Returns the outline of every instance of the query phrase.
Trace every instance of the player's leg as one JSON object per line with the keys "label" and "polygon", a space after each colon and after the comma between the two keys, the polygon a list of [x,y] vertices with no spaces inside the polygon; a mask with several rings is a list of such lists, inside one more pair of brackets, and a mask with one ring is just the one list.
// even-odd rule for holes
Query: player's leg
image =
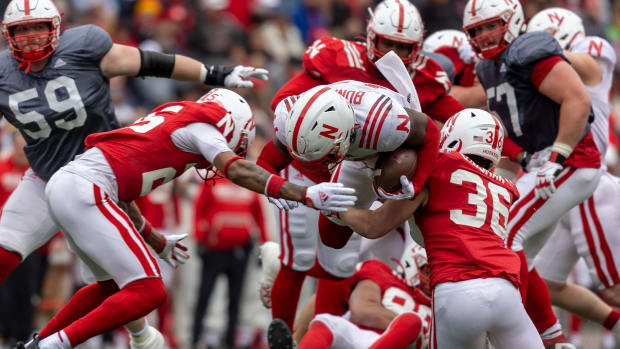
{"label": "player's leg", "polygon": [[[316,224],[319,212],[301,204],[296,208],[289,211],[277,210],[279,217],[279,230],[281,267],[274,281],[271,291],[272,317],[276,319],[282,319],[291,329],[294,325],[295,315],[303,283],[307,272],[315,265],[317,236]],[[291,165],[283,171],[282,175],[292,183],[305,186],[310,186],[316,184],[311,180],[302,174]]]}
{"label": "player's leg", "polygon": [[495,278],[485,280],[484,292],[486,296],[493,313],[487,333],[492,344],[497,348],[512,348],[516,349],[521,348],[543,348],[543,343],[534,325],[528,316],[522,304],[519,292],[514,285],[505,279]]}
{"label": "player's leg", "polygon": [[421,347],[424,340],[423,326],[423,322],[419,315],[414,313],[403,313],[394,318],[385,331],[381,335],[368,349],[390,349],[405,348],[409,345],[415,342]]}
{"label": "player's leg", "polygon": [[486,342],[486,330],[490,328],[493,315],[493,310],[488,300],[483,279],[475,279],[466,281],[441,283],[435,286],[433,294],[433,328],[432,349],[483,348]]}
{"label": "player's leg", "polygon": [[59,229],[49,215],[44,192],[46,183],[35,175],[32,170],[28,170],[3,207],[0,218],[0,285],[7,276],[15,269],[22,259],[47,242]]}
{"label": "player's leg", "polygon": [[360,329],[357,325],[342,317],[329,314],[318,314],[312,321],[308,332],[304,337],[299,344],[299,349],[326,349],[332,347],[345,349],[368,348],[378,339],[380,335],[373,331]]}
{"label": "player's leg", "polygon": [[61,331],[46,338],[42,342],[66,339],[71,345],[75,346],[93,336],[118,327],[144,316],[161,304],[166,295],[157,264],[126,214],[99,188],[83,178],[61,170],[49,182],[46,191],[47,199],[53,219],[61,226],[71,245],[93,272],[97,280],[105,280],[112,276],[120,290],[107,298],[102,304]]}
{"label": "player's leg", "polygon": [[195,308],[192,329],[192,345],[195,346],[199,341],[203,332],[203,324],[204,316],[206,315],[210,297],[211,297],[218,276],[225,267],[225,263],[222,259],[223,255],[213,251],[208,251],[203,248],[199,247],[199,253],[202,263],[201,276],[198,291],[198,296]]}

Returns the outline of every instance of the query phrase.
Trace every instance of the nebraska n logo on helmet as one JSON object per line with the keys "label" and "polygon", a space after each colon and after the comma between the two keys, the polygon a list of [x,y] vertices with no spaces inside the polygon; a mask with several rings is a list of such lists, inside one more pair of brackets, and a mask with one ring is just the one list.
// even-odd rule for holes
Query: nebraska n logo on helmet
{"label": "nebraska n logo on helmet", "polygon": [[[524,22],[524,16],[522,8],[518,0],[469,0],[465,7],[463,22],[463,30],[467,35],[474,50],[479,53],[486,59],[496,59],[501,53],[513,40],[519,36]],[[483,28],[497,22],[497,28],[491,31],[483,33],[478,32]]]}
{"label": "nebraska n logo on helmet", "polygon": [[317,86],[303,93],[291,108],[285,121],[286,144],[291,156],[307,165],[325,165],[338,162],[343,159],[348,152],[355,120],[355,115],[352,108],[344,97],[334,90],[327,86]]}
{"label": "nebraska n logo on helmet", "polygon": [[[54,3],[50,0],[12,0],[7,6],[2,23],[2,32],[7,42],[9,50],[12,56],[20,62],[20,68],[25,68],[28,73],[30,64],[44,59],[51,55],[56,49],[59,41],[61,20],[60,15]],[[35,33],[26,32],[15,34],[15,26],[31,24],[34,23],[45,23],[49,26],[49,30],[45,32]]]}
{"label": "nebraska n logo on helmet", "polygon": [[412,45],[409,55],[402,59],[406,66],[414,61],[420,48],[423,39],[424,27],[421,17],[416,7],[407,0],[384,0],[376,6],[374,11],[369,8],[370,19],[367,25],[367,55],[370,61],[373,62],[382,57],[386,52],[379,50],[379,44],[380,40],[389,40]]}
{"label": "nebraska n logo on helmet", "polygon": [[563,49],[569,49],[585,38],[585,30],[581,18],[576,14],[569,10],[562,8],[549,8],[534,15],[528,23],[527,32],[540,31],[547,31],[553,35]]}

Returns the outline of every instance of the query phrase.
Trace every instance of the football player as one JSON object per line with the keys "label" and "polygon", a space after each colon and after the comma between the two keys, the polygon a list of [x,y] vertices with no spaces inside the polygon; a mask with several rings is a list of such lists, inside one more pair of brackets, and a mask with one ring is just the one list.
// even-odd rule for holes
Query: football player
{"label": "football player", "polygon": [[[61,16],[52,0],[13,0],[7,5],[2,24],[2,33],[9,47],[0,54],[0,113],[21,132],[27,143],[24,149],[31,167],[4,206],[0,220],[0,284],[23,259],[50,239],[59,229],[50,217],[44,198],[45,185],[54,172],[83,151],[85,137],[91,133],[110,130],[118,127],[110,95],[109,79],[116,76],[156,76],[233,87],[250,87],[252,81],[243,81],[247,77],[267,78],[267,71],[250,67],[207,66],[193,59],[179,55],[168,55],[113,43],[109,35],[101,29],[93,25],[78,26],[61,33]],[[163,338],[151,329],[143,330],[146,324],[142,321],[129,328],[131,333],[137,334],[146,333],[140,340],[147,347],[163,348]],[[132,347],[137,343],[132,336]],[[101,291],[93,287],[92,292]]]}
{"label": "football player", "polygon": [[[139,234],[129,218],[119,207],[119,202],[130,202],[175,178],[191,167],[206,168],[215,166],[231,181],[248,189],[274,197],[303,203],[317,209],[331,209],[338,211],[355,202],[354,190],[334,183],[322,183],[308,188],[294,185],[242,158],[254,137],[254,119],[249,106],[243,98],[230,90],[214,89],[195,102],[175,102],[162,105],[127,127],[88,136],[85,142],[88,149],[82,156],[66,165],[54,174],[46,186],[46,200],[54,221],[60,226],[72,247],[93,272],[98,282],[107,282],[118,286],[117,291],[87,308],[80,308],[81,314],[74,314],[74,322],[66,323],[52,320],[33,341],[32,348],[68,348],[75,347],[89,338],[147,314],[161,303],[166,295],[157,265],[144,245],[152,237],[147,233]],[[66,318],[76,311],[74,303],[81,304],[79,300],[72,299],[58,315]],[[155,251],[166,248],[163,242]]]}
{"label": "football player", "polygon": [[620,241],[616,236],[616,229],[620,224],[620,216],[616,208],[620,191],[619,179],[607,172],[604,159],[609,145],[609,119],[611,108],[609,97],[616,60],[616,55],[611,45],[603,38],[585,35],[585,31],[580,17],[569,10],[561,8],[550,8],[537,13],[528,23],[528,32],[545,31],[552,33],[563,49],[566,56],[583,81],[590,96],[595,117],[591,125],[591,130],[598,149],[601,153],[601,162],[604,172],[593,195],[572,209],[561,220],[551,237],[553,244],[546,244],[534,260],[534,265],[549,287],[552,302],[580,316],[602,324],[609,329],[618,337],[620,333],[620,314],[587,289],[565,282],[580,256],[584,258],[593,280],[597,280],[600,295],[609,303],[615,306],[620,306],[620,277],[618,273],[620,266]]}
{"label": "football player", "polygon": [[509,180],[490,172],[500,159],[504,128],[492,114],[478,109],[466,109],[456,114],[445,123],[441,131],[440,152],[433,171],[426,183],[425,189],[413,200],[389,201],[375,211],[350,208],[347,212],[335,215],[360,234],[371,239],[382,236],[415,213],[415,220],[422,233],[430,266],[433,318],[431,341],[433,348],[483,348],[487,337],[496,348],[543,348],[543,343],[522,304],[519,292],[520,261],[518,255],[503,245],[510,205],[518,195],[517,188]]}
{"label": "football player", "polygon": [[[376,85],[354,81],[343,81],[328,85],[315,87],[299,96],[288,97],[278,104],[275,111],[274,127],[276,134],[260,155],[256,163],[276,174],[296,159],[298,168],[303,168],[313,176],[313,180],[307,179],[303,183],[321,182],[329,179],[356,188],[360,206],[367,209],[379,196],[385,199],[408,199],[421,189],[436,156],[439,136],[438,127],[425,115],[403,107],[408,104],[406,98],[389,89]],[[314,277],[330,279],[342,279],[351,275],[358,260],[360,238],[347,227],[333,222],[328,217],[307,211],[303,217],[291,216],[291,211],[281,211],[284,218],[280,221],[290,225],[291,236],[285,235],[285,230],[281,230],[281,255],[282,267],[277,275],[286,275],[286,282],[278,276],[273,286],[276,292],[271,294],[273,318],[280,318],[292,327],[300,289],[306,273]],[[373,176],[374,164],[380,152],[392,151],[400,147],[419,149],[419,165],[412,179],[403,178],[403,188],[391,194],[382,190],[373,191]],[[326,290],[322,287],[325,283],[318,283],[316,313],[332,312],[333,289]],[[278,282],[283,282],[284,289],[278,289]],[[331,176],[329,169],[337,164]],[[276,151],[269,151],[267,147],[273,147]],[[277,292],[283,292],[288,296],[284,297]]]}
{"label": "football player", "polygon": [[590,97],[578,74],[567,61],[560,46],[549,32],[536,32],[522,34],[524,16],[519,0],[470,0],[465,7],[463,29],[470,39],[472,46],[482,59],[476,66],[476,73],[485,91],[489,109],[497,114],[506,128],[508,137],[524,149],[516,160],[527,159],[526,152],[541,161],[529,165],[530,170],[516,182],[520,197],[510,209],[506,244],[519,254],[522,261],[521,282],[522,297],[531,316],[547,345],[552,346],[555,342],[565,342],[559,324],[552,310],[546,285],[535,269],[531,269],[533,259],[548,239],[562,216],[592,194],[602,174],[600,167],[600,155],[588,126],[592,114]]}
{"label": "football player", "polygon": [[[341,349],[374,348],[404,348],[411,344],[416,348],[427,348],[431,320],[430,297],[428,285],[428,266],[425,250],[414,242],[407,246],[399,262],[397,269],[392,269],[385,263],[378,260],[369,260],[359,264],[357,272],[345,280],[349,289],[346,301],[348,312],[342,316],[330,314],[318,314],[312,321],[306,334],[300,342],[297,348],[318,349],[337,348]],[[283,321],[274,321],[269,328],[268,337],[271,349],[288,349],[293,348],[292,336],[288,327]]]}

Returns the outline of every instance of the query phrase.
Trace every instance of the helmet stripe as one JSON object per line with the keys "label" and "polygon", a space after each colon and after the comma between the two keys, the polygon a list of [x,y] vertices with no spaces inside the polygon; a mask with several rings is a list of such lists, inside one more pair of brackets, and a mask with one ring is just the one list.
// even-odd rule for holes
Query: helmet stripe
{"label": "helmet stripe", "polygon": [[329,90],[329,87],[324,87],[318,91],[309,99],[307,103],[302,110],[295,126],[293,134],[293,150],[297,153],[297,139],[301,125],[306,114],[309,109],[317,98],[325,92]]}
{"label": "helmet stripe", "polygon": [[25,16],[29,16],[30,14],[30,2],[29,0],[25,0],[24,2],[25,12]]}
{"label": "helmet stripe", "polygon": [[475,4],[476,6],[476,0],[473,0],[472,3],[472,9],[471,7],[472,16],[476,16],[476,9]]}
{"label": "helmet stripe", "polygon": [[397,33],[402,33],[404,20],[404,9],[403,4],[399,1],[401,0],[397,0],[397,3],[399,7],[399,20]]}
{"label": "helmet stripe", "polygon": [[493,142],[492,147],[493,149],[497,149],[497,148],[499,141],[499,134],[500,126],[496,118],[492,115],[491,116],[495,124],[495,129]]}

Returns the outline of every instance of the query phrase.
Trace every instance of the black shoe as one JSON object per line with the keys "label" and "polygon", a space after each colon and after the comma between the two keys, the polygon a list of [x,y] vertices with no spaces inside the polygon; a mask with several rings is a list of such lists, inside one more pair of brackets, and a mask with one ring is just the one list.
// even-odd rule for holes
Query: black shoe
{"label": "black shoe", "polygon": [[39,349],[38,344],[41,339],[42,338],[36,332],[33,336],[32,340],[26,343],[20,341],[16,343],[16,345],[12,348],[15,349]]}
{"label": "black shoe", "polygon": [[267,335],[268,344],[271,349],[293,349],[298,348],[296,344],[293,340],[291,332],[287,324],[283,320],[279,319],[274,319],[270,324],[268,328]]}

